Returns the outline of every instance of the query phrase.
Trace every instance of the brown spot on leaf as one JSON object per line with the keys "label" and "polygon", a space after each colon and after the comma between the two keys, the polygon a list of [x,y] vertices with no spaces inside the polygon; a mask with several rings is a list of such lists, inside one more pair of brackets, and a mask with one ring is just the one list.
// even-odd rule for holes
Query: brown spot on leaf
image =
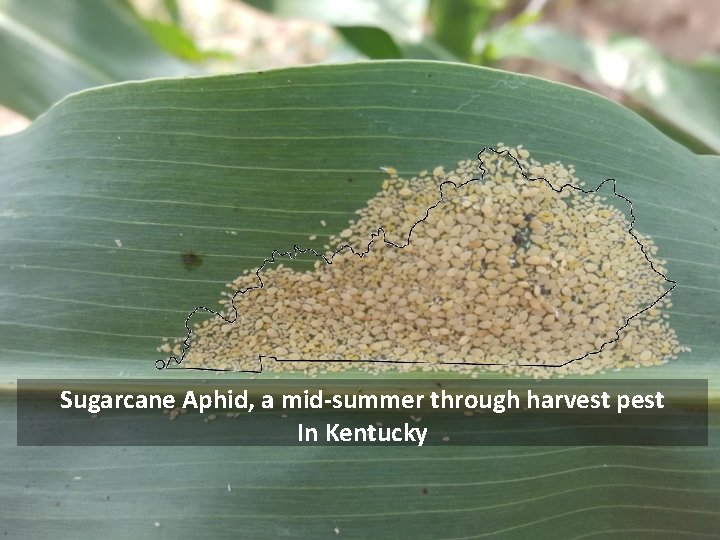
{"label": "brown spot on leaf", "polygon": [[203,257],[193,252],[187,252],[181,254],[181,261],[183,265],[187,270],[192,271],[196,269],[203,264]]}

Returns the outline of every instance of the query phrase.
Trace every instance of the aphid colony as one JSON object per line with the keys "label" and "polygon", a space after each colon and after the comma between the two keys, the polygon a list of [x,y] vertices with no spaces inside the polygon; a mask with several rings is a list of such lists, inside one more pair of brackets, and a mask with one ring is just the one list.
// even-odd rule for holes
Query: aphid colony
{"label": "aphid colony", "polygon": [[[184,361],[187,366],[257,370],[258,354],[286,360],[344,360],[325,363],[264,361],[264,370],[302,370],[309,374],[351,369],[375,372],[386,370],[460,371],[473,374],[483,370],[519,373],[540,377],[664,363],[683,351],[661,311],[670,305],[668,296],[658,300],[668,288],[663,261],[655,258],[656,248],[651,240],[633,230],[622,211],[606,202],[604,197],[562,185],[581,186],[572,169],[557,163],[541,166],[521,147],[511,149],[499,144],[497,153],[488,149],[480,156],[484,173],[481,177],[475,160],[460,161],[457,169],[446,173],[441,167],[410,179],[399,178],[394,171],[348,229],[331,238],[326,261],[318,257],[313,272],[300,272],[271,263],[261,270],[263,288],[235,295],[239,318],[233,325],[218,318],[196,325]],[[241,291],[259,286],[255,273],[239,276],[229,287]],[[235,318],[229,299],[222,301],[227,319]],[[368,363],[361,360],[419,361],[423,363]],[[173,349],[166,342],[160,350],[181,354],[179,341]]]}

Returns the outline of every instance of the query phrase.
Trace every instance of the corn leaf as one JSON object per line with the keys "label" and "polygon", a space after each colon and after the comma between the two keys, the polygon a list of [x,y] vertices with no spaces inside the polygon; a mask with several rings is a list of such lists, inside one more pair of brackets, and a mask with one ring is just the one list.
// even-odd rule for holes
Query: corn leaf
{"label": "corn leaf", "polygon": [[605,374],[612,377],[708,377],[714,397],[719,387],[717,310],[720,300],[718,232],[719,158],[693,154],[626,109],[591,93],[525,76],[471,66],[431,62],[391,61],[297,68],[238,75],[125,83],[80,92],[61,101],[23,132],[0,140],[0,375],[6,390],[0,394],[0,534],[21,538],[172,537],[264,538],[285,535],[303,537],[483,538],[494,533],[507,538],[581,538],[597,533],[627,538],[709,536],[717,533],[720,465],[715,414],[709,447],[703,448],[212,448],[16,448],[13,381],[30,377],[152,377],[160,338],[183,336],[185,315],[197,305],[214,306],[225,284],[244,270],[256,268],[271,251],[299,245],[320,248],[379,188],[385,176],[379,167],[392,166],[404,175],[474,157],[483,146],[524,144],[539,160],[571,162],[590,187],[615,177],[619,192],[633,200],[638,230],[653,237],[677,286],[669,320],[691,352],[660,368]]}

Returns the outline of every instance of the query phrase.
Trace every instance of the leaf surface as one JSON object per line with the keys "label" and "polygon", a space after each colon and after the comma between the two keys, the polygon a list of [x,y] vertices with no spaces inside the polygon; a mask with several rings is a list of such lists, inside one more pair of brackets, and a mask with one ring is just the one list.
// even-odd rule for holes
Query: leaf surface
{"label": "leaf surface", "polygon": [[[511,538],[586,538],[596,531],[628,538],[714,535],[717,529],[719,460],[715,427],[708,448],[382,448],[15,448],[13,380],[23,377],[152,377],[160,338],[182,336],[186,314],[199,304],[214,307],[225,284],[246,269],[255,269],[272,250],[301,246],[321,248],[379,188],[385,176],[379,167],[394,166],[404,175],[474,157],[483,146],[524,144],[539,161],[572,163],[588,187],[615,177],[619,192],[634,201],[637,230],[653,237],[677,287],[669,317],[682,342],[694,349],[669,365],[645,371],[627,370],[605,376],[708,377],[715,396],[718,389],[717,307],[720,303],[717,157],[694,155],[630,111],[587,92],[525,76],[456,64],[396,61],[298,68],[230,76],[126,83],[81,92],[64,99],[22,133],[0,139],[0,366],[6,392],[0,402],[0,449],[4,479],[0,499],[0,530],[21,538],[134,537],[317,537],[480,538],[496,533]],[[203,263],[189,270],[182,262],[184,254],[195,253]]]}

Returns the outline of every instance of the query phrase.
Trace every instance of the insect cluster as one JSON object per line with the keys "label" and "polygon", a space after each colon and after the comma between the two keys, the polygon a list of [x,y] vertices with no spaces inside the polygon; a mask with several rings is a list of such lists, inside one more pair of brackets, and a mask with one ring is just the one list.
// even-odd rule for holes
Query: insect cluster
{"label": "insect cluster", "polygon": [[[358,219],[329,242],[325,259],[319,257],[312,272],[300,272],[273,263],[261,268],[262,289],[254,273],[243,274],[230,285],[233,290],[247,291],[233,300],[240,316],[233,325],[219,318],[196,325],[184,360],[188,366],[256,370],[258,354],[294,362],[266,361],[265,370],[302,370],[311,375],[352,368],[375,373],[385,370],[458,371],[474,375],[485,369],[539,377],[662,364],[684,350],[662,312],[670,305],[664,266],[651,239],[633,230],[624,213],[600,195],[583,191],[574,171],[558,162],[541,165],[522,147],[509,148],[501,144],[480,154],[482,176],[475,160],[462,161],[449,173],[440,167],[405,180],[392,170],[381,191],[360,210]],[[233,321],[234,311],[230,299],[223,299],[225,317]],[[180,354],[180,342],[161,346],[162,351]],[[322,364],[302,360],[328,360]]]}

